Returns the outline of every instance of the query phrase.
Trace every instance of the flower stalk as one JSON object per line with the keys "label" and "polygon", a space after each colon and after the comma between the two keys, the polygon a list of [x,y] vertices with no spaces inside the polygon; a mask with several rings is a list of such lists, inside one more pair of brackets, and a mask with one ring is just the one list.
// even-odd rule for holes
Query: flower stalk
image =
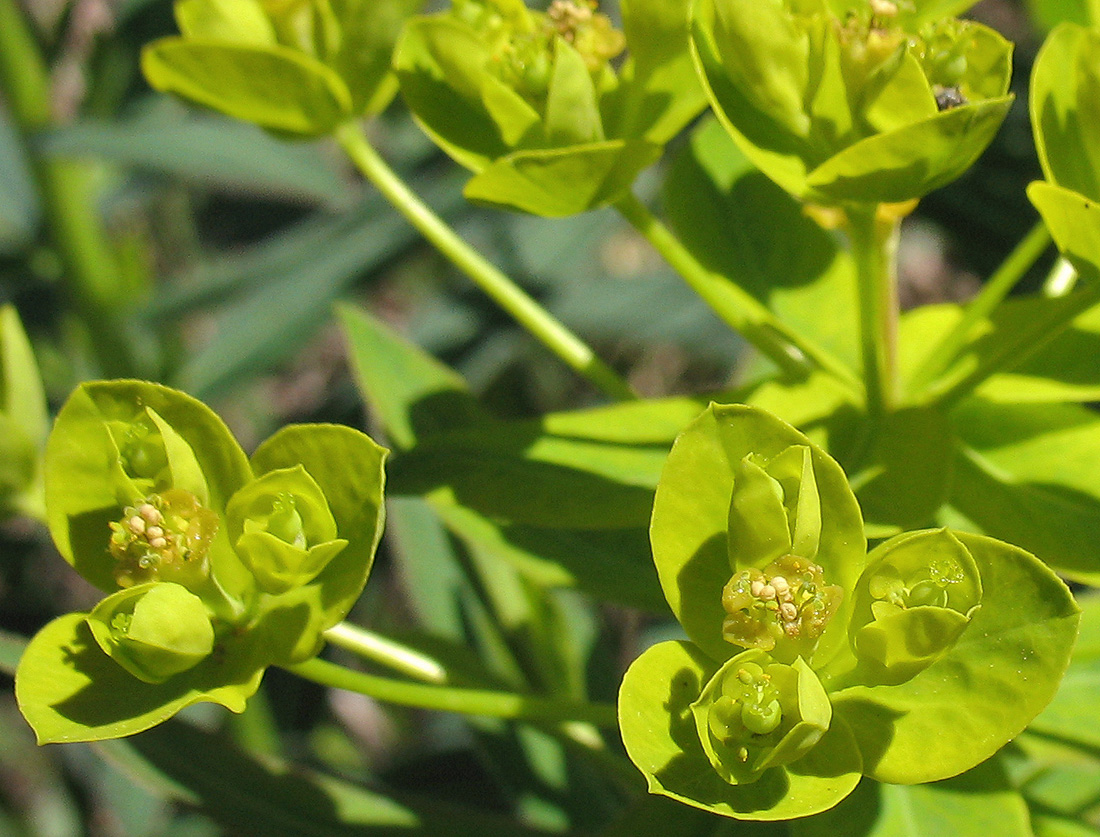
{"label": "flower stalk", "polygon": [[287,666],[287,670],[304,678],[325,686],[356,692],[386,702],[417,708],[515,720],[558,723],[563,722],[584,722],[609,728],[617,725],[616,709],[613,705],[567,701],[546,697],[487,690],[469,689],[405,682],[355,671],[314,657],[304,662]]}
{"label": "flower stalk", "polygon": [[629,385],[584,342],[550,314],[512,280],[463,240],[416,195],[386,163],[365,138],[358,123],[348,121],[337,129],[336,136],[341,146],[360,171],[424,237],[524,328],[569,366],[614,400],[631,400],[637,397]]}

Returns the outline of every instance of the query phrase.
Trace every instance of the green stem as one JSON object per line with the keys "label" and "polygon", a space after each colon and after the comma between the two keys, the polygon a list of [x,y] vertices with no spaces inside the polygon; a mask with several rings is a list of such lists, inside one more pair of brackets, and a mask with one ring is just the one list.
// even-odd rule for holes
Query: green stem
{"label": "green stem", "polygon": [[1076,285],[1079,277],[1075,268],[1063,257],[1059,257],[1043,284],[1042,289],[1042,294],[1047,297],[1054,298],[1064,296],[1071,292]]}
{"label": "green stem", "polygon": [[859,385],[851,370],[838,360],[809,342],[779,319],[761,302],[728,279],[713,272],[700,263],[636,196],[629,194],[616,202],[615,206],[623,216],[661,255],[666,261],[721,319],[780,367],[784,372],[802,378],[818,367],[856,389]]}
{"label": "green stem", "polygon": [[358,123],[348,122],[337,129],[336,138],[359,170],[406,218],[423,236],[522,326],[567,364],[615,400],[630,400],[638,397],[626,382],[597,356],[590,347],[552,316],[512,280],[463,240],[410,189],[384,161],[366,139]]}
{"label": "green stem", "polygon": [[515,720],[555,723],[578,721],[605,727],[617,726],[616,706],[606,704],[580,703],[539,696],[495,691],[457,688],[400,681],[356,671],[316,658],[286,667],[288,671],[325,686],[361,693],[381,701],[425,709]]}
{"label": "green stem", "polygon": [[896,220],[882,220],[877,217],[877,207],[860,207],[848,210],[848,233],[857,272],[861,350],[868,412],[872,417],[879,416],[893,409],[897,402],[897,323],[898,315],[896,261],[900,222]]}
{"label": "green stem", "polygon": [[25,17],[15,0],[0,0],[0,88],[28,151],[51,236],[64,266],[64,278],[73,301],[91,336],[102,371],[109,376],[134,374],[132,352],[125,339],[117,311],[120,282],[117,259],[96,210],[96,197],[88,168],[78,163],[45,157],[32,151],[29,137],[52,126],[49,74]]}
{"label": "green stem", "polygon": [[992,275],[979,292],[966,306],[959,321],[938,344],[917,370],[909,383],[909,393],[917,394],[927,387],[955,361],[966,344],[974,327],[981,321],[988,317],[1050,245],[1051,237],[1045,224],[1041,221],[1033,227]]}
{"label": "green stem", "polygon": [[346,622],[341,622],[324,632],[325,639],[329,642],[364,658],[421,681],[442,685],[448,681],[447,670],[435,660],[413,649],[375,633]]}
{"label": "green stem", "polygon": [[[323,634],[329,642],[373,662],[386,666],[423,682],[438,684],[446,683],[449,678],[446,669],[436,660],[417,650],[347,622],[341,622]],[[633,766],[608,749],[602,737],[592,724],[580,721],[569,721],[561,723],[535,723],[541,729],[560,738],[567,746],[602,766],[626,791],[633,792],[639,783],[639,774]]]}

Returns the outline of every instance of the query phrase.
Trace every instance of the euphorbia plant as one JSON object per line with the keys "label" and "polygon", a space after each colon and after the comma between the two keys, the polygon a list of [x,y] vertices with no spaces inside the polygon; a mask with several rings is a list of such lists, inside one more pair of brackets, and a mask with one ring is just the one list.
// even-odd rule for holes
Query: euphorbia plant
{"label": "euphorbia plant", "polygon": [[[1030,743],[1024,726],[1076,741],[1072,702],[1095,681],[1074,676],[1043,715],[1065,667],[1079,614],[1050,565],[1082,582],[1098,580],[1095,415],[1079,403],[1100,398],[1100,382],[1088,362],[1097,330],[1094,312],[1069,321],[1096,300],[1095,54],[1095,31],[1058,28],[1037,64],[1031,104],[1046,180],[1029,191],[1083,286],[1048,284],[1046,296],[998,304],[1048,242],[1038,229],[968,308],[947,304],[901,313],[895,292],[899,222],[923,195],[960,175],[989,142],[1008,108],[1009,43],[984,25],[939,16],[945,4],[795,0],[621,0],[622,29],[591,2],[560,0],[532,10],[517,0],[464,0],[415,18],[416,2],[179,0],[180,36],[149,44],[144,63],[151,84],[283,135],[336,138],[352,160],[423,233],[536,336],[620,404],[505,421],[478,406],[460,377],[368,317],[344,317],[364,395],[395,449],[389,484],[411,519],[394,539],[396,559],[423,562],[406,592],[433,631],[450,631],[437,661],[340,623],[368,573],[380,522],[381,451],[354,430],[321,425],[283,429],[248,459],[211,411],[174,389],[128,381],[84,384],[60,412],[46,459],[48,523],[61,553],[105,595],[89,612],[60,617],[32,641],[18,672],[17,696],[43,741],[103,738],[138,732],[197,700],[240,709],[271,664],[400,703],[541,723],[525,756],[549,773],[562,737],[607,775],[627,772],[608,809],[638,788],[637,773],[578,720],[613,727],[616,707],[583,699],[591,662],[566,633],[590,631],[548,588],[573,586],[599,599],[665,613],[661,593],[688,637],[644,649],[623,679],[618,714],[627,751],[655,791],[706,811],[748,820],[794,819],[797,836],[828,834],[855,809],[878,830],[900,806],[909,830],[922,830],[912,799],[937,799],[968,823],[995,791],[988,779]],[[701,397],[638,400],[628,384],[433,214],[367,144],[360,122],[387,105],[398,79],[413,116],[439,146],[473,174],[465,195],[483,204],[557,217],[612,203],[713,308],[782,371],[758,364],[738,389]],[[631,191],[638,175],[708,101],[713,111],[681,146],[665,186],[667,230]],[[347,670],[315,656],[328,640],[432,687]],[[1056,351],[1008,375],[1003,373],[1046,340]],[[979,801],[952,799],[950,778],[963,774]],[[635,800],[614,834],[647,817],[646,801]],[[448,664],[472,646],[486,652],[469,666]],[[1021,796],[1010,790],[1022,834],[1030,828]],[[464,678],[511,692],[456,689]],[[716,406],[693,420],[709,399],[753,406]]]}
{"label": "euphorbia plant", "polygon": [[904,533],[882,542],[868,554],[858,506],[839,465],[799,432],[759,409],[712,406],[677,438],[658,484],[651,529],[654,558],[666,598],[691,641],[659,642],[634,662],[624,677],[619,702],[621,728],[628,753],[647,778],[650,790],[726,816],[763,820],[798,818],[831,808],[853,790],[862,776],[901,784],[945,779],[977,765],[1018,734],[1051,698],[1063,674],[1076,633],[1079,610],[1063,583],[1034,556],[997,540],[943,529]]}
{"label": "euphorbia plant", "polygon": [[50,623],[31,642],[17,671],[16,690],[21,708],[42,742],[114,738],[147,729],[197,701],[213,701],[240,713],[269,665],[289,665],[312,658],[323,644],[322,633],[342,620],[364,586],[382,530],[383,450],[361,432],[333,425],[300,425],[283,428],[247,457],[220,419],[200,402],[167,387],[135,381],[89,383],[78,388],[58,414],[45,456],[47,522],[59,551],[73,567],[107,596],[87,614],[68,614]]}

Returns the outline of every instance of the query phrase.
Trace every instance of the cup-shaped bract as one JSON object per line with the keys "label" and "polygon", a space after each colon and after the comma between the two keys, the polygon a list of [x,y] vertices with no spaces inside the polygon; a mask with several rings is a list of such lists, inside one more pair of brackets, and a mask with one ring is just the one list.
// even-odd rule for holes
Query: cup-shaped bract
{"label": "cup-shaped bract", "polygon": [[21,708],[42,741],[103,739],[139,732],[197,701],[213,701],[239,713],[257,688],[265,667],[305,660],[321,648],[324,632],[345,617],[364,586],[381,532],[384,450],[359,431],[330,425],[298,425],[285,428],[262,444],[250,462],[221,420],[204,405],[181,392],[147,382],[115,381],[82,384],[59,412],[45,452],[47,522],[60,552],[83,576],[109,594],[89,615],[69,614],[47,625],[31,642],[17,669],[16,689]]}
{"label": "cup-shaped bract", "polygon": [[699,0],[694,9],[692,47],[714,110],[745,154],[768,176],[796,197],[823,204],[902,202],[918,198],[960,176],[989,144],[1008,110],[1011,45],[992,30],[974,22],[954,20],[928,21],[901,12],[905,3],[876,0],[854,2],[840,18],[824,0]]}
{"label": "cup-shaped bract", "polygon": [[667,600],[691,639],[716,660],[723,661],[748,648],[757,647],[790,664],[799,655],[816,668],[845,645],[844,625],[851,611],[851,593],[866,561],[866,543],[858,505],[840,466],[803,434],[766,412],[748,407],[714,405],[684,430],[672,448],[656,492],[651,529],[654,558]]}
{"label": "cup-shaped bract", "polygon": [[970,623],[981,604],[982,590],[980,574],[968,549],[947,529],[893,537],[875,549],[855,591],[856,601],[850,631],[855,656],[866,666],[866,678],[897,683],[912,677],[950,649]]}
{"label": "cup-shaped bract", "polygon": [[227,507],[229,534],[238,554],[251,571],[260,589],[267,593],[279,594],[312,581],[347,544],[347,540],[337,538],[337,526],[322,490],[303,467],[299,465],[292,468],[274,470],[246,485],[231,498]]}
{"label": "cup-shaped bract", "polygon": [[200,402],[176,390],[142,381],[89,382],[77,388],[58,414],[46,448],[45,469],[47,520],[59,552],[81,575],[106,592],[155,580],[182,581],[201,566],[203,577],[211,576],[227,599],[242,603],[254,590],[254,582],[226,539],[221,517],[229,497],[253,478],[247,457],[221,419]]}
{"label": "cup-shaped bract", "polygon": [[1100,30],[1063,22],[1051,32],[1039,53],[1033,67],[1030,100],[1031,118],[1037,151],[1047,182],[1033,182],[1028,189],[1028,196],[1042,216],[1058,248],[1077,270],[1095,280],[1100,278],[1100,118],[1096,104],[1100,95]]}
{"label": "cup-shaped bract", "polygon": [[10,514],[26,514],[40,518],[44,516],[41,484],[42,452],[48,428],[48,412],[40,376],[30,344],[14,307],[10,305],[0,306],[0,519]]}
{"label": "cup-shaped bract", "polygon": [[[705,103],[687,56],[687,0],[631,0],[622,4],[625,34],[615,29],[593,0],[554,0],[545,12],[529,10],[521,0],[457,0],[450,10],[410,21],[395,52],[395,66],[405,100],[425,130],[454,159],[476,173],[464,191],[470,200],[546,216],[566,216],[607,204],[624,194],[639,172],[657,159],[663,145],[700,111]],[[630,57],[616,70],[625,48]]]}
{"label": "cup-shaped bract", "polygon": [[327,134],[347,119],[382,111],[397,90],[390,68],[392,49],[402,22],[420,6],[420,0],[179,0],[174,5],[181,36],[160,39],[148,45],[142,54],[143,71],[153,87],[278,132],[305,136]]}
{"label": "cup-shaped bract", "polygon": [[831,718],[831,706],[824,689],[815,674],[800,657],[789,665],[777,663],[762,651],[748,650],[728,660],[710,680],[691,707],[702,746],[715,770],[730,784],[750,783],[756,780],[765,769],[793,762],[807,754],[828,730]]}
{"label": "cup-shaped bract", "polygon": [[127,671],[144,683],[160,683],[197,665],[213,651],[215,636],[210,617],[201,599],[179,584],[168,582],[153,582],[122,590],[102,600],[86,618],[92,634],[102,650]]}

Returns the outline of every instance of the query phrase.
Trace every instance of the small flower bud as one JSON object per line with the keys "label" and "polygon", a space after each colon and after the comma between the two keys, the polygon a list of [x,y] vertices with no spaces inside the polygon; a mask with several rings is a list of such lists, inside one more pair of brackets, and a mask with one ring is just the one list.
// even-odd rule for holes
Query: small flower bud
{"label": "small flower bud", "polygon": [[87,622],[97,643],[115,661],[138,679],[148,683],[159,683],[194,667],[212,652],[215,639],[213,627],[202,600],[177,583],[154,582],[118,592],[103,600],[88,616]]}

